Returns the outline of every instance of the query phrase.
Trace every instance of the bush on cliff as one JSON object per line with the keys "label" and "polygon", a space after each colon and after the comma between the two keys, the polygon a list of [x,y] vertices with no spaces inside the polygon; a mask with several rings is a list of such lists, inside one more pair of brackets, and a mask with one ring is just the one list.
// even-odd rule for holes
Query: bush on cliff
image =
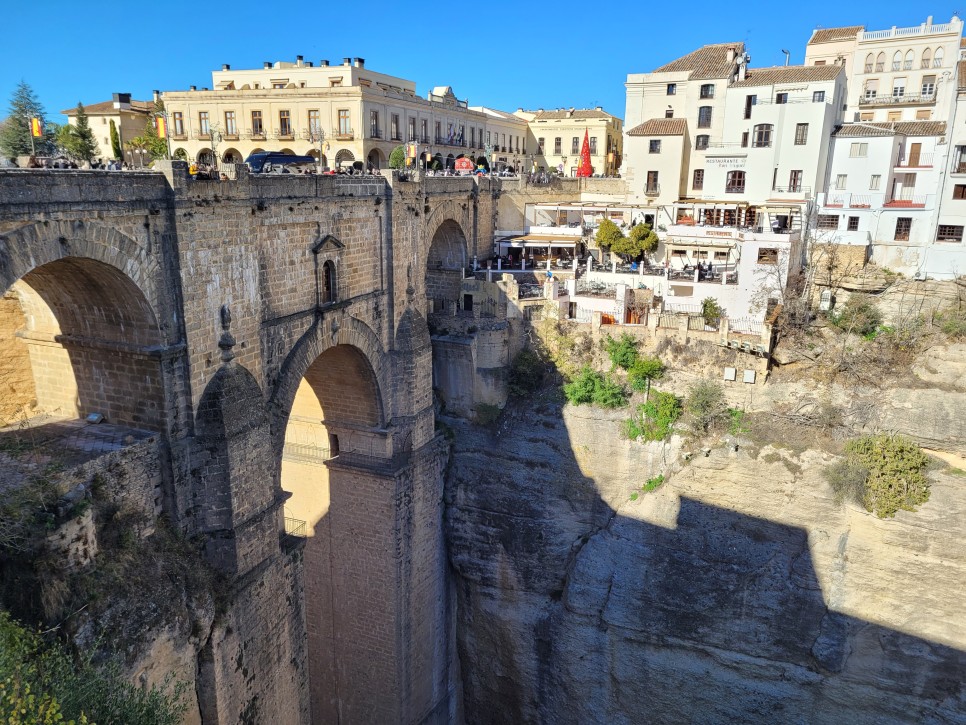
{"label": "bush on cliff", "polygon": [[592,403],[604,408],[618,408],[627,404],[627,392],[620,383],[588,367],[583,367],[572,381],[563,386],[564,393],[570,403],[576,405]]}
{"label": "bush on cliff", "polygon": [[682,410],[680,398],[671,393],[654,391],[649,397],[647,402],[638,406],[633,417],[624,422],[623,430],[625,437],[634,440],[641,437],[646,442],[668,440],[673,430],[673,425],[680,417]]}

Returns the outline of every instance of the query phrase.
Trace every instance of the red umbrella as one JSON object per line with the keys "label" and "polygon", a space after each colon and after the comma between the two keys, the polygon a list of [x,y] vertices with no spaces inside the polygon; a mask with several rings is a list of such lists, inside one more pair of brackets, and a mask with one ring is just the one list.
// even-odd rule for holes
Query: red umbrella
{"label": "red umbrella", "polygon": [[588,177],[592,176],[593,170],[591,163],[589,143],[589,137],[588,130],[585,130],[585,138],[584,138],[580,154],[580,162],[576,174],[577,177]]}
{"label": "red umbrella", "polygon": [[458,170],[473,170],[476,166],[472,159],[466,157],[462,157],[455,160],[454,168]]}

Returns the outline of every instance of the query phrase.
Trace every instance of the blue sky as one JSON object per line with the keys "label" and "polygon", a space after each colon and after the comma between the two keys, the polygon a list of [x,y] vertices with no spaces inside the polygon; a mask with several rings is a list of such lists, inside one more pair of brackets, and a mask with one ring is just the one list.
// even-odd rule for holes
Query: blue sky
{"label": "blue sky", "polygon": [[3,9],[5,31],[0,50],[0,117],[6,115],[10,93],[22,78],[34,88],[52,121],[64,122],[61,109],[110,99],[113,92],[130,92],[137,99],[150,99],[151,89],[171,90],[211,85],[211,71],[228,62],[234,68],[259,67],[263,61],[292,60],[300,53],[308,60],[363,56],[369,68],[415,81],[422,96],[434,85],[451,85],[459,98],[501,109],[601,106],[620,117],[624,112],[624,83],[627,73],[646,72],[703,44],[745,40],[755,67],[783,64],[782,47],[791,51],[792,63],[801,63],[812,28],[860,24],[872,29],[918,25],[932,12],[935,23],[949,22],[952,9],[891,0],[872,2],[689,2],[578,3],[573,0],[469,3],[445,2],[277,2],[273,0],[130,2],[47,0],[41,4],[10,0]]}

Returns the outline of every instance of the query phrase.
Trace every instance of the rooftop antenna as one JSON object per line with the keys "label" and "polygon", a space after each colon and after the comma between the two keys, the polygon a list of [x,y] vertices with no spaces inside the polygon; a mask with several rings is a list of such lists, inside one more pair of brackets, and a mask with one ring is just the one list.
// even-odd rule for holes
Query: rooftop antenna
{"label": "rooftop antenna", "polygon": [[782,49],[781,52],[786,55],[785,56],[785,61],[784,65],[787,67],[789,65],[790,57],[790,51],[786,50],[787,49]]}

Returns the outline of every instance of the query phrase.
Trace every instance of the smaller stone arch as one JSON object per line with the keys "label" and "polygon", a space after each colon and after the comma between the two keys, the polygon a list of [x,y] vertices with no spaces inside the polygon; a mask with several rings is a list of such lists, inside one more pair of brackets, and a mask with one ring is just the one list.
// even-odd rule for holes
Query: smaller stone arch
{"label": "smaller stone arch", "polygon": [[291,155],[295,155],[293,150],[288,148],[283,148],[279,153]]}
{"label": "smaller stone arch", "polygon": [[196,154],[196,160],[198,164],[205,165],[212,165],[214,158],[211,148],[203,148]]}
{"label": "smaller stone arch", "polygon": [[455,158],[451,152],[446,158],[445,165],[448,170],[454,168]]}
{"label": "smaller stone arch", "polygon": [[355,159],[354,153],[347,149],[340,149],[335,156],[335,163],[336,167],[351,166]]}
{"label": "smaller stone arch", "polygon": [[222,162],[224,163],[233,164],[242,163],[243,159],[241,154],[236,148],[228,148],[222,155]]}
{"label": "smaller stone arch", "polygon": [[174,150],[172,154],[172,158],[178,160],[187,161],[189,157],[185,149],[180,147],[179,147]]}
{"label": "smaller stone arch", "polygon": [[335,261],[330,259],[323,262],[321,276],[321,295],[323,304],[331,304],[339,299],[337,273]]}
{"label": "smaller stone arch", "polygon": [[257,147],[251,151],[250,155],[252,154],[261,153],[265,153],[265,150],[259,147]]}
{"label": "smaller stone arch", "polygon": [[373,148],[369,153],[367,157],[367,162],[370,167],[376,169],[380,169],[385,161],[385,157],[381,150],[377,148]]}
{"label": "smaller stone arch", "polygon": [[[307,155],[313,158],[318,164],[320,161],[320,157],[318,149],[312,149],[307,152]],[[324,153],[321,157],[321,161],[320,165],[323,167],[328,167],[328,158]]]}

